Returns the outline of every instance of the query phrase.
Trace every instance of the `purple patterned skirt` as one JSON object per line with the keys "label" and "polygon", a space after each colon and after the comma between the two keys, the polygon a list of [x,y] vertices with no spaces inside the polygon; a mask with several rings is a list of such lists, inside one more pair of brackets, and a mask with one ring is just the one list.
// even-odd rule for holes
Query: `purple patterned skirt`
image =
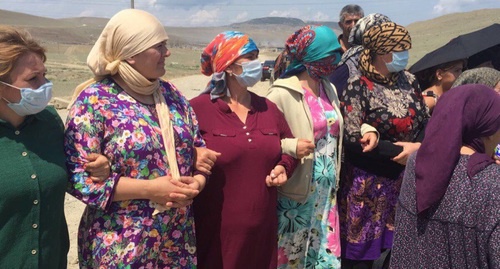
{"label": "purple patterned skirt", "polygon": [[374,260],[378,259],[383,250],[392,247],[394,230],[395,210],[404,172],[401,173],[397,179],[391,179],[370,173],[355,167],[349,164],[345,164],[341,177],[338,199],[340,220],[341,244],[341,257],[353,260]]}

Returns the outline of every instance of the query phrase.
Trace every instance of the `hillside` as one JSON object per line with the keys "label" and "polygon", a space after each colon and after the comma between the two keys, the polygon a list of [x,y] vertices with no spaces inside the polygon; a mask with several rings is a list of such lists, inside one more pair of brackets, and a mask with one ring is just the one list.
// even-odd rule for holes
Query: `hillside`
{"label": "hillside", "polygon": [[[295,18],[271,17],[264,17],[219,27],[166,27],[172,46],[187,47],[201,47],[208,43],[217,34],[225,30],[238,30],[247,33],[262,47],[282,47],[286,37],[302,26],[308,24],[323,24],[332,28],[336,33],[340,33],[337,22],[313,21],[305,21]],[[485,9],[470,12],[450,14],[430,20],[413,23],[407,26],[413,41],[413,47],[410,62],[414,62],[428,52],[447,43],[453,37],[485,27],[495,22],[500,23],[500,9]],[[15,12],[0,10],[0,24],[4,24],[20,26],[28,29],[33,35],[44,43],[59,44],[93,44],[98,35],[109,19],[103,18],[92,18],[88,17],[61,19],[52,19]]]}
{"label": "hillside", "polygon": [[481,29],[495,23],[500,23],[500,9],[484,9],[475,11],[445,15],[434,19],[413,23],[407,26],[407,28],[412,38],[412,44],[413,48],[410,52],[410,64],[415,62],[429,52],[444,45],[456,36]]}
{"label": "hillside", "polygon": [[[340,31],[336,22],[323,22],[319,21],[311,22],[305,22],[299,19],[294,18],[272,17],[265,17],[219,27],[175,27],[165,26],[170,38],[169,42],[171,46],[182,47],[202,47],[212,40],[214,36],[223,31],[228,30],[238,30],[249,34],[260,47],[282,47],[285,40],[289,35],[299,28],[307,24],[322,24],[332,27],[338,34]],[[57,19],[53,19],[29,15],[10,11],[0,10],[0,24],[20,26],[31,32],[33,36],[45,43],[54,44],[91,44],[94,42],[109,19],[88,17]]]}
{"label": "hillside", "polygon": [[[48,76],[58,87],[55,91],[55,96],[66,95],[85,77],[89,76],[85,62],[89,51],[102,30],[108,19],[83,17],[79,18],[53,19],[0,10],[0,24],[5,24],[19,26],[30,31],[48,50]],[[278,48],[282,48],[287,37],[301,26],[308,24],[324,24],[330,26],[335,32],[340,33],[336,22],[305,22],[299,19],[289,18],[265,17],[220,27],[175,27],[165,26],[169,37],[169,46],[172,52],[167,62],[167,75],[169,79],[199,74],[199,56],[203,47],[212,40],[215,35],[226,30],[238,30],[249,34],[258,45],[261,50],[261,59],[274,59],[278,53]],[[413,47],[410,52],[410,66],[427,53],[443,45],[456,36],[480,29],[494,23],[500,23],[500,9],[487,9],[470,12],[451,14],[430,20],[413,23],[407,26],[412,38]]]}

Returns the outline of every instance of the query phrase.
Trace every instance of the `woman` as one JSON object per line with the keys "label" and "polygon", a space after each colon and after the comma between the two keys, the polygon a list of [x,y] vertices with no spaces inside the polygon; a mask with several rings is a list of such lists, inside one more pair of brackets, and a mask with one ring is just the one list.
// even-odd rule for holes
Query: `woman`
{"label": "woman", "polygon": [[[166,268],[196,268],[196,253],[193,210],[190,205],[193,198],[204,188],[205,176],[198,174],[193,175],[193,147],[204,145],[198,130],[196,118],[188,102],[173,85],[160,79],[165,73],[165,60],[170,54],[166,46],[167,35],[163,26],[155,17],[142,10],[128,9],[119,12],[111,18],[88,56],[87,63],[95,77],[77,87],[67,121],[66,139],[67,165],[72,175],[70,193],[87,204],[79,229],[79,259],[81,268],[95,268],[101,266],[116,268],[136,268],[143,267]],[[82,162],[79,156],[102,151],[112,162],[112,175],[100,184],[91,183],[82,171]]]}
{"label": "woman", "polygon": [[494,89],[498,92],[500,92],[500,71],[487,67],[479,67],[468,70],[464,71],[457,79],[453,84],[451,88],[453,88],[461,85],[472,84],[482,84]]}
{"label": "woman", "polygon": [[[498,93],[500,93],[500,71],[487,67],[478,67],[466,71],[461,74],[452,86],[452,88],[462,85],[471,84],[482,84],[494,89]],[[495,149],[495,154],[494,158],[496,161],[496,163],[500,165],[500,142]]]}
{"label": "woman", "polygon": [[[379,259],[382,251],[392,247],[394,217],[396,204],[407,156],[418,148],[419,143],[412,143],[418,140],[428,115],[418,84],[412,75],[404,70],[408,60],[408,51],[411,47],[411,40],[407,29],[390,21],[374,26],[363,34],[363,50],[359,57],[360,74],[349,78],[348,85],[342,98],[342,106],[345,124],[345,170],[343,170],[339,195],[343,268],[370,268],[375,260]],[[380,140],[377,148],[368,154],[357,152],[347,146],[360,140],[360,128],[363,123],[375,127],[380,134]]]}
{"label": "woman", "polygon": [[198,117],[201,133],[209,148],[221,154],[212,169],[209,183],[204,191],[194,201],[199,268],[276,268],[277,230],[276,204],[277,198],[277,191],[275,187],[285,183],[288,176],[292,174],[297,163],[293,157],[281,153],[280,139],[293,137],[282,114],[273,103],[247,90],[259,81],[262,74],[262,67],[258,57],[259,50],[253,40],[241,32],[228,31],[220,34],[204,49],[201,57],[202,73],[212,78],[204,93],[190,101]]}
{"label": "woman", "polygon": [[412,155],[408,162],[401,190],[396,217],[396,229],[391,268],[421,268],[424,264],[426,268],[500,268],[500,190],[500,166],[493,164],[492,158],[494,146],[500,142],[500,95],[484,85],[464,85],[452,89],[442,96],[426,129],[426,137],[417,153]]}
{"label": "woman", "polygon": [[426,104],[431,112],[435,106],[439,98],[442,94],[450,89],[455,81],[460,75],[464,69],[466,65],[466,60],[458,60],[454,61],[445,63],[420,71],[415,74],[420,84],[420,86],[423,91],[424,99]]}
{"label": "woman", "polygon": [[349,77],[359,73],[358,65],[359,61],[359,55],[363,49],[362,44],[363,34],[372,27],[381,23],[392,21],[386,16],[379,13],[372,13],[358,20],[358,21],[353,28],[348,38],[350,46],[348,50],[344,52],[338,66],[329,78],[336,88],[339,98],[343,95],[343,91],[347,86],[347,81]]}
{"label": "woman", "polygon": [[[334,32],[326,26],[305,26],[287,38],[283,60],[290,63],[270,88],[267,98],[275,103],[284,114],[294,136],[301,139],[284,140],[282,144],[283,152],[303,159],[286,185],[279,187],[278,206],[278,268],[340,268],[340,249],[338,229],[338,215],[335,196],[339,175],[343,125],[337,95],[333,86],[325,78],[332,73],[340,58],[340,46]],[[367,147],[373,147],[376,140],[374,133],[370,140],[366,137]],[[279,67],[284,63],[277,63]]]}
{"label": "woman", "polygon": [[[34,40],[29,33],[7,26],[0,26],[0,147],[2,151],[0,155],[0,181],[2,185],[0,192],[0,248],[0,268],[66,268],[69,245],[68,231],[64,214],[64,199],[68,176],[65,164],[65,156],[63,146],[63,123],[54,108],[47,106],[52,95],[52,83],[46,79],[46,69],[44,63],[46,59],[45,49]],[[108,176],[109,170],[107,159],[100,155],[89,155],[87,159],[81,160],[87,164],[85,168],[99,181]]]}

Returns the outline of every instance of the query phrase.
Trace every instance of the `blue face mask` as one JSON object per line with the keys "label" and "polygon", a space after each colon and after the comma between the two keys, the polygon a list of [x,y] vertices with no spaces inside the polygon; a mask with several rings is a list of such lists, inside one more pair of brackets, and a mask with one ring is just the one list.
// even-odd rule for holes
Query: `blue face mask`
{"label": "blue face mask", "polygon": [[235,77],[239,84],[245,87],[251,87],[253,86],[261,79],[262,75],[262,66],[259,60],[257,58],[256,60],[245,62],[238,64],[242,67],[243,71],[240,75],[235,75]]}
{"label": "blue face mask", "polygon": [[52,96],[52,89],[53,85],[52,82],[48,81],[37,89],[25,88],[19,88],[10,84],[0,81],[2,83],[16,89],[20,90],[21,94],[21,100],[17,103],[12,103],[4,98],[3,99],[8,102],[8,107],[12,109],[14,112],[20,116],[24,116],[31,115],[38,113],[44,109],[48,104]]}
{"label": "blue face mask", "polygon": [[387,68],[389,72],[394,73],[401,71],[405,69],[408,63],[409,57],[409,52],[410,51],[406,50],[405,51],[397,52],[392,52],[392,61],[389,63],[385,63]]}

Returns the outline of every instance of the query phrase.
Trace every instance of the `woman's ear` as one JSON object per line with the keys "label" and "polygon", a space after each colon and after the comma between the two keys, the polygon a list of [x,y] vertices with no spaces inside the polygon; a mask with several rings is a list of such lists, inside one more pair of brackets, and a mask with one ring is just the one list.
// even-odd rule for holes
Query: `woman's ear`
{"label": "woman's ear", "polygon": [[446,72],[441,69],[437,69],[435,72],[436,78],[438,81],[441,81],[443,77],[443,73]]}
{"label": "woman's ear", "polygon": [[133,57],[131,57],[129,58],[124,60],[130,65],[136,64],[135,63],[135,61]]}
{"label": "woman's ear", "polygon": [[233,70],[231,64],[230,66],[226,68],[225,72],[228,74],[226,75],[233,76],[234,71]]}

